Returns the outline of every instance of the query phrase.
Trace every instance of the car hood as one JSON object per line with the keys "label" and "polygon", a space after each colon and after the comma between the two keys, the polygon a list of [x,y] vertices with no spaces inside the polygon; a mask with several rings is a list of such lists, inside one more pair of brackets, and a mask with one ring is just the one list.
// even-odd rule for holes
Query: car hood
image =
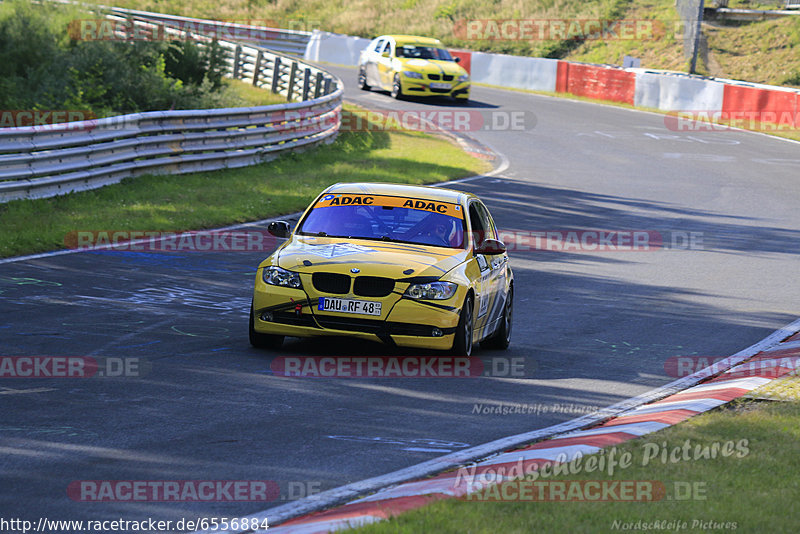
{"label": "car hood", "polygon": [[358,268],[360,275],[389,277],[398,280],[422,276],[427,277],[439,277],[456,267],[466,259],[467,251],[460,249],[381,241],[304,236],[295,236],[278,251],[272,262],[285,269],[302,273],[324,272],[351,273],[353,268]]}
{"label": "car hood", "polygon": [[436,60],[432,60],[413,58],[397,58],[397,61],[401,64],[402,68],[425,74],[439,74],[443,73],[455,76],[466,74],[466,71],[459,65],[452,61]]}

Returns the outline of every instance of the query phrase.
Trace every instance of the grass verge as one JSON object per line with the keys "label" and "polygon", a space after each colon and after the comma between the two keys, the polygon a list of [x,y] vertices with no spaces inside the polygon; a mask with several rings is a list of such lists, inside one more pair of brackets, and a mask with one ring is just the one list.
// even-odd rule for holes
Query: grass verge
{"label": "grass verge", "polygon": [[44,199],[14,201],[0,205],[0,258],[65,248],[64,238],[70,231],[108,230],[178,231],[211,228],[261,219],[302,210],[324,187],[337,182],[367,181],[419,184],[440,182],[482,173],[490,169],[490,164],[467,154],[450,142],[420,132],[343,132],[334,143],[311,149],[301,154],[293,153],[263,164],[244,168],[178,175],[147,175],[93,190]]}
{"label": "grass verge", "polygon": [[[472,501],[444,500],[386,521],[358,529],[358,533],[481,532],[605,532],[649,530],[707,532],[797,532],[796,496],[800,493],[800,482],[795,475],[800,469],[797,447],[800,431],[800,381],[796,375],[785,379],[779,379],[783,402],[765,402],[744,398],[680,424],[615,447],[617,459],[630,453],[630,467],[616,467],[610,476],[607,471],[587,473],[583,471],[538,479],[545,494],[557,487],[553,482],[576,481],[655,481],[663,483],[666,493],[663,499],[651,502],[545,502],[539,501],[489,502],[489,496],[504,495],[502,487],[477,494]],[[519,484],[506,490],[512,496]],[[731,454],[724,455],[726,443]],[[610,447],[603,455],[609,459]],[[539,489],[531,493],[537,498]]]}

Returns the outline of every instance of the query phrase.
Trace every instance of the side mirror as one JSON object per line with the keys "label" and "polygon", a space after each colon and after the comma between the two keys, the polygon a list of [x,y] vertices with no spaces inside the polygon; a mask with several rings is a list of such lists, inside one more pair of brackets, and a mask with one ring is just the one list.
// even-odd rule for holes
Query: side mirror
{"label": "side mirror", "polygon": [[475,254],[492,255],[496,255],[501,254],[506,252],[506,246],[501,241],[494,239],[485,239],[475,251]]}
{"label": "side mirror", "polygon": [[274,221],[269,224],[267,229],[269,233],[276,237],[281,238],[288,238],[290,235],[290,226],[288,222],[284,221]]}
{"label": "side mirror", "polygon": [[461,57],[457,56],[455,58],[454,56],[454,60],[457,64],[458,63],[461,61]]}
{"label": "side mirror", "polygon": [[389,51],[385,51],[382,53],[382,57],[386,57],[386,58],[390,57],[390,53]]}

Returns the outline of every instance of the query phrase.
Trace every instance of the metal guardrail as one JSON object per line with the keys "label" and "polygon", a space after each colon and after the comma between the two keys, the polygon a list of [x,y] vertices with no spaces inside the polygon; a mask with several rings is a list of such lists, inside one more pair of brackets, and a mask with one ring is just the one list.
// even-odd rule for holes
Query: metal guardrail
{"label": "metal guardrail", "polygon": [[[792,9],[800,9],[800,0],[772,0],[765,3],[771,4],[775,4],[776,6],[783,5],[785,9],[789,10]],[[729,0],[716,0],[712,3],[714,8],[729,8]]]}
{"label": "metal guardrail", "polygon": [[290,55],[303,56],[312,32],[305,31],[281,29],[268,27],[171,15],[121,8],[100,6],[108,13],[123,17],[129,17],[164,24],[217,38],[267,48],[271,50]]}
{"label": "metal guardrail", "polygon": [[[0,203],[23,198],[40,198],[100,187],[142,174],[183,173],[251,165],[272,159],[282,152],[304,148],[323,142],[332,142],[338,132],[343,91],[341,79],[292,57],[229,41],[217,40],[218,45],[228,52],[227,75],[285,96],[290,103],[259,107],[145,112],[101,119],[32,127],[0,128]],[[140,31],[161,31],[178,38],[190,38],[200,46],[209,46],[211,39],[164,25],[160,28],[148,22],[134,21]],[[120,21],[124,19],[111,16],[111,20]]]}

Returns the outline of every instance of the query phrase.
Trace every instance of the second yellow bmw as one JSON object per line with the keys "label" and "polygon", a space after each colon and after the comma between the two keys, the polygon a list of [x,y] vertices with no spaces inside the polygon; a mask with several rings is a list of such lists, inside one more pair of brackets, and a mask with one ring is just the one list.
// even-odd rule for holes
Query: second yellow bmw
{"label": "second yellow bmw", "polygon": [[459,58],[453,58],[438,39],[405,35],[385,35],[375,39],[360,53],[358,81],[360,88],[366,90],[375,87],[390,91],[393,98],[401,98],[405,96],[448,96],[465,101],[470,97],[470,78],[465,69],[458,65]]}
{"label": "second yellow bmw", "polygon": [[457,356],[470,355],[475,341],[494,348],[508,348],[512,324],[513,278],[504,244],[498,240],[496,225],[484,204],[473,194],[440,188],[389,184],[355,183],[334,185],[323,191],[304,213],[293,233],[286,222],[270,223],[269,232],[289,239],[258,266],[249,325],[251,343],[258,347],[279,347],[286,336],[349,336],[382,341],[392,345],[454,351]]}

